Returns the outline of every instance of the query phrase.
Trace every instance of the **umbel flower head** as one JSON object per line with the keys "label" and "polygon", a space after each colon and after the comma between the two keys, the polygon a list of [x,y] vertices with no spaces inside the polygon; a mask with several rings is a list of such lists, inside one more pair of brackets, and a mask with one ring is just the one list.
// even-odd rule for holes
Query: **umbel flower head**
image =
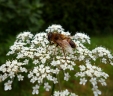
{"label": "umbel flower head", "polygon": [[[24,74],[22,73],[26,73],[28,78],[29,78],[31,83],[34,85],[32,94],[39,94],[40,90],[40,86],[42,86],[42,84],[45,91],[49,91],[53,89],[52,85],[54,84],[58,84],[60,81],[60,76],[63,76],[63,80],[67,82],[68,82],[71,77],[74,77],[70,73],[71,71],[75,72],[75,78],[80,78],[80,84],[86,85],[87,82],[90,82],[92,85],[92,90],[94,94],[94,96],[97,96],[101,94],[101,92],[98,88],[98,83],[99,83],[103,86],[107,86],[106,79],[110,76],[102,70],[98,65],[97,67],[95,63],[97,59],[100,59],[100,62],[113,65],[113,56],[110,51],[105,48],[101,47],[98,47],[92,50],[89,50],[86,46],[85,48],[84,43],[86,43],[90,44],[90,37],[83,33],[78,33],[78,31],[75,35],[71,36],[69,32],[65,32],[61,25],[57,25],[53,24],[55,25],[49,26],[46,30],[46,32],[36,33],[38,34],[34,35],[30,32],[23,32],[18,35],[14,43],[10,48],[10,50],[7,54],[7,56],[13,55],[13,59],[5,61],[7,62],[3,64],[0,67],[0,81],[6,81],[4,89],[7,90],[11,90],[12,88],[12,84],[15,79],[16,76],[19,82],[24,80]],[[53,42],[53,44],[50,44],[50,42],[48,39],[48,33],[50,32],[56,32],[63,35],[67,36],[76,44],[76,48],[73,48],[72,53],[70,53],[65,50],[60,46],[59,46]],[[73,93],[69,92],[67,89],[63,91],[62,90],[58,91],[54,91],[51,95],[56,96],[78,96]],[[80,62],[80,65],[77,65],[76,62]],[[60,82],[60,86],[63,86]],[[64,73],[61,75],[62,71]]]}

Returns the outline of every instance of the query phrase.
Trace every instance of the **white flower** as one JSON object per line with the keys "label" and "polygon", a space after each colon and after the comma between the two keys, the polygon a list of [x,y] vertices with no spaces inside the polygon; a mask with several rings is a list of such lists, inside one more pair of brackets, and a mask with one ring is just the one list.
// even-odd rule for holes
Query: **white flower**
{"label": "white flower", "polygon": [[101,91],[99,89],[98,91],[98,86],[93,86],[92,91],[93,89],[94,96],[96,96],[101,95]]}
{"label": "white flower", "polygon": [[10,78],[14,78],[15,76],[14,72],[11,71],[9,74]]}
{"label": "white flower", "polygon": [[74,70],[73,66],[71,65],[67,65],[68,69],[70,70]]}
{"label": "white flower", "polygon": [[27,73],[27,69],[23,67],[20,67],[20,71],[23,72]]}
{"label": "white flower", "polygon": [[18,77],[18,81],[23,81],[24,75],[23,77],[20,73],[17,77]]}
{"label": "white flower", "polygon": [[34,74],[30,71],[29,75],[28,73],[28,78],[31,78],[33,75]]}
{"label": "white flower", "polygon": [[12,81],[8,80],[8,82],[3,85],[5,85],[4,89],[5,91],[10,90],[13,88],[11,87]]}
{"label": "white flower", "polygon": [[83,65],[81,65],[79,66],[81,71],[83,71],[87,68]]}
{"label": "white flower", "polygon": [[80,84],[81,84],[85,85],[87,81],[85,78],[80,78]]}
{"label": "white flower", "polygon": [[70,76],[69,73],[64,73],[64,80],[68,81]]}
{"label": "white flower", "polygon": [[68,96],[69,95],[69,91],[67,89],[61,92],[61,96]]}
{"label": "white flower", "polygon": [[51,75],[49,74],[48,73],[47,78],[48,80],[52,81],[53,80]]}
{"label": "white flower", "polygon": [[47,90],[45,91],[49,91],[51,87],[48,83],[44,83],[44,88]]}
{"label": "white flower", "polygon": [[32,94],[34,95],[35,94],[39,94],[39,86],[37,85],[36,84],[33,88]]}
{"label": "white flower", "polygon": [[96,78],[91,78],[90,81],[91,82],[93,86],[97,85],[97,81]]}
{"label": "white flower", "polygon": [[44,59],[41,59],[42,64],[44,64],[46,62],[46,58],[42,58]]}
{"label": "white flower", "polygon": [[24,64],[28,64],[29,62],[28,58],[27,60],[26,58],[24,61]]}
{"label": "white flower", "polygon": [[4,73],[2,76],[2,81],[4,81],[8,76],[8,74]]}
{"label": "white flower", "polygon": [[53,79],[52,79],[54,83],[54,84],[58,83],[58,82],[57,78],[53,77]]}
{"label": "white flower", "polygon": [[70,96],[79,96],[74,93],[71,93]]}
{"label": "white flower", "polygon": [[85,72],[78,72],[75,74],[76,77],[81,76],[79,77],[84,77],[85,76]]}
{"label": "white flower", "polygon": [[101,78],[100,78],[99,82],[103,85],[101,86],[106,86],[107,85],[105,81],[105,79]]}
{"label": "white flower", "polygon": [[39,60],[34,60],[33,62],[35,65],[39,63]]}
{"label": "white flower", "polygon": [[105,64],[107,63],[107,59],[106,58],[102,58],[102,63],[106,63]]}
{"label": "white flower", "polygon": [[56,66],[61,63],[60,62],[58,59],[57,61],[53,60],[51,63],[52,66]]}
{"label": "white flower", "polygon": [[35,76],[33,76],[30,81],[31,83],[35,83],[39,78],[38,78]]}
{"label": "white flower", "polygon": [[54,91],[54,92],[53,96],[60,96],[60,92],[58,91]]}

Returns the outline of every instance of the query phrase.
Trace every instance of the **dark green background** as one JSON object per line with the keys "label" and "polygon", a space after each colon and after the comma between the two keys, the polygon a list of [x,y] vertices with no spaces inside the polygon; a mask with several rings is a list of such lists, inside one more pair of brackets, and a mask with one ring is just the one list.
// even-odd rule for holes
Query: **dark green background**
{"label": "dark green background", "polygon": [[6,39],[6,34],[9,35],[15,35],[22,31],[30,31],[34,33],[41,31],[45,31],[45,30],[49,25],[56,24],[61,24],[66,31],[69,31],[73,33],[73,34],[78,31],[88,33],[86,34],[93,35],[109,35],[113,34],[113,5],[112,0],[39,0],[0,0],[0,36],[4,38],[5,37]]}

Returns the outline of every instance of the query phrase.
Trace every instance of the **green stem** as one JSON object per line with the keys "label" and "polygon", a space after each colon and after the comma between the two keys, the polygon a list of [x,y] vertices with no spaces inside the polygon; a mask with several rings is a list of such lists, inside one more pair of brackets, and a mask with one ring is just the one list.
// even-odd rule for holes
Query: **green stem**
{"label": "green stem", "polygon": [[[54,96],[53,95],[55,89],[55,85],[54,82],[53,82],[51,94],[50,96]],[[53,74],[53,77],[56,77],[56,74]]]}
{"label": "green stem", "polygon": [[50,96],[54,96],[53,95],[55,89],[55,85],[54,82],[53,82],[51,94]]}

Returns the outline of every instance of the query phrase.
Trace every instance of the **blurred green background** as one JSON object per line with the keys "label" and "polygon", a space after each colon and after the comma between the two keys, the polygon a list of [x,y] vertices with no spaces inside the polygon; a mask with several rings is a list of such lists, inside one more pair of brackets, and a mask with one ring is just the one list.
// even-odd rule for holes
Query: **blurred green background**
{"label": "blurred green background", "polygon": [[[69,31],[73,34],[74,34],[78,31],[79,32],[83,32],[87,34],[91,37],[91,45],[87,47],[93,49],[94,48],[101,45],[107,48],[111,51],[113,52],[113,5],[112,0],[0,0],[0,51],[0,65],[4,63],[5,63],[6,58],[7,60],[6,53],[8,52],[9,48],[13,43],[15,40],[16,35],[24,31],[30,31],[34,34],[38,32],[46,31],[44,30],[50,25],[54,24],[58,24],[62,25],[65,30],[65,31]],[[0,96],[32,96],[31,93],[32,89],[28,79],[25,79],[29,82],[19,82],[19,83],[15,80],[13,87],[14,87],[12,91],[5,92],[3,89],[3,85],[1,82],[0,87]],[[108,66],[105,70],[110,76],[107,82],[108,82],[108,86],[107,87],[103,87],[101,88],[103,93],[102,96],[113,96],[113,82],[112,84],[113,78],[113,67]],[[89,87],[81,87],[75,82],[70,82],[68,85],[72,87],[72,90],[76,90],[76,89],[81,91],[81,96],[92,96],[90,93]],[[77,84],[73,87],[73,83]],[[79,91],[74,91],[77,92]]]}

